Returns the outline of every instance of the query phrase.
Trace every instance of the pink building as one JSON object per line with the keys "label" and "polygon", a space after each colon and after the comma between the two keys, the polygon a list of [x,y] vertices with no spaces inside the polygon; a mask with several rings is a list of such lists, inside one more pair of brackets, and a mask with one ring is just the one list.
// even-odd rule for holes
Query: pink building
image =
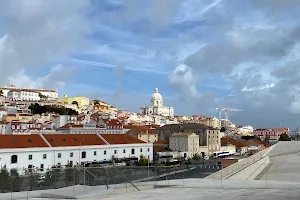
{"label": "pink building", "polygon": [[278,138],[279,140],[281,134],[285,134],[283,133],[289,134],[289,129],[287,128],[258,128],[260,129],[255,129],[254,131],[254,135],[260,137],[261,140],[263,140],[267,137],[265,136],[269,136],[271,142],[272,141],[278,141]]}

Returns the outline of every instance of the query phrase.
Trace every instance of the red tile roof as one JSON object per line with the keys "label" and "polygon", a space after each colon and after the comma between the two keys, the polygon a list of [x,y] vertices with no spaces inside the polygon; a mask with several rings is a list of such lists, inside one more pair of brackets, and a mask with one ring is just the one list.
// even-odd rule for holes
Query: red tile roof
{"label": "red tile roof", "polygon": [[126,129],[130,129],[136,133],[137,134],[156,134],[155,131],[154,131],[148,126],[127,126],[129,125],[123,127]]}
{"label": "red tile roof", "polygon": [[221,144],[222,146],[226,146],[228,143],[233,145],[237,147],[244,147],[248,146],[244,141],[232,138],[228,138],[224,137],[222,138],[221,139]]}
{"label": "red tile roof", "polygon": [[158,144],[169,144],[169,141],[167,140],[159,140],[153,143],[155,144],[153,145]]}
{"label": "red tile roof", "polygon": [[249,139],[251,140],[247,140],[245,143],[249,146],[253,146],[264,145],[264,142],[261,141],[256,139]]}
{"label": "red tile roof", "polygon": [[31,148],[38,147],[36,148],[43,147],[48,147],[48,146],[40,136],[39,134],[33,134],[29,135],[0,135],[0,149],[11,148]]}
{"label": "red tile roof", "polygon": [[129,135],[125,134],[101,134],[102,137],[110,144],[128,144],[143,143],[147,143],[143,141]]}
{"label": "red tile roof", "polygon": [[43,135],[46,139],[53,147],[66,146],[79,146],[98,145],[105,145],[106,143],[99,137],[95,134],[43,134]]}
{"label": "red tile roof", "polygon": [[118,126],[122,126],[123,125],[119,120],[115,119],[102,119],[103,121],[106,125],[107,126],[113,127]]}

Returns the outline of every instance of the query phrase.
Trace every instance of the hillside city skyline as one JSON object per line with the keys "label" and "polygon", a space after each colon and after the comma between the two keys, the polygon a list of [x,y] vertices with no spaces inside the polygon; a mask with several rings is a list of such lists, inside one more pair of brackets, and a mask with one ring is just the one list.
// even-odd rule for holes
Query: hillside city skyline
{"label": "hillside city skyline", "polygon": [[[45,5],[41,3],[12,2],[0,1],[0,10],[0,85],[14,84],[19,86],[31,88],[48,88],[60,90],[60,95],[67,94],[71,96],[86,96],[92,99],[102,99],[122,109],[136,111],[142,106],[146,106],[155,86],[159,88],[167,104],[176,108],[176,114],[181,115],[203,114],[209,116],[217,116],[216,107],[240,108],[243,112],[232,113],[231,118],[238,124],[252,124],[257,127],[286,127],[295,128],[299,125],[298,118],[300,113],[298,89],[299,35],[298,23],[292,19],[298,16],[298,1],[251,1],[244,3],[237,1],[231,2],[218,0],[210,1],[168,1],[149,1],[145,7],[143,3],[134,3],[130,1],[106,0],[101,2],[76,0],[72,6],[65,2],[53,1]],[[288,11],[286,17],[280,17],[280,13]],[[142,13],[135,11],[145,9]]]}

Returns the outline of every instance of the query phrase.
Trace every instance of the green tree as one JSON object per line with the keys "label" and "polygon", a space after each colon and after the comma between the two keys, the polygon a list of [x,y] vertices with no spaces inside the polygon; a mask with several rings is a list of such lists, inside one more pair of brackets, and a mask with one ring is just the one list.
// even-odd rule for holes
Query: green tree
{"label": "green tree", "polygon": [[94,105],[99,105],[100,104],[99,100],[94,100]]}
{"label": "green tree", "polygon": [[40,98],[46,98],[46,96],[39,92],[39,94],[38,94]]}
{"label": "green tree", "polygon": [[4,165],[0,170],[1,170],[0,173],[0,188],[2,192],[4,192],[9,191],[11,183],[10,185],[10,178],[9,173],[6,167],[6,165]]}
{"label": "green tree", "polygon": [[72,109],[63,107],[48,106],[42,106],[37,103],[29,105],[29,108],[32,112],[34,114],[40,114],[44,113],[51,112],[57,113],[61,115],[78,115],[78,112]]}
{"label": "green tree", "polygon": [[192,159],[195,160],[201,160],[201,156],[197,153],[195,154],[194,155]]}
{"label": "green tree", "polygon": [[281,134],[279,140],[280,141],[291,141],[291,139],[287,133],[283,133],[285,134]]}
{"label": "green tree", "polygon": [[0,95],[3,95],[3,91],[1,89],[0,91]]}
{"label": "green tree", "polygon": [[59,169],[55,166],[53,166],[49,169],[47,169],[45,176],[44,184],[50,188],[53,184],[54,188],[56,188],[56,183],[58,179],[59,175]]}
{"label": "green tree", "polygon": [[141,155],[139,161],[137,163],[138,166],[144,166],[148,165],[148,158],[144,157],[146,156]]}
{"label": "green tree", "polygon": [[11,182],[11,188],[13,192],[17,192],[20,191],[22,182],[22,179],[19,174],[17,170],[11,170],[11,174],[10,178]]}
{"label": "green tree", "polygon": [[78,108],[78,104],[79,105],[77,101],[73,101],[72,104],[76,104]]}
{"label": "green tree", "polygon": [[264,145],[267,146],[270,144],[270,136],[267,135],[264,140]]}
{"label": "green tree", "polygon": [[226,128],[224,127],[223,126],[220,130],[220,132],[226,132]]}
{"label": "green tree", "polygon": [[29,165],[27,169],[25,169],[25,176],[26,174],[29,178],[29,184],[30,190],[32,190],[34,189],[32,188],[37,186],[37,182],[40,176],[38,172],[36,171],[38,170],[33,167],[35,166]]}
{"label": "green tree", "polygon": [[69,161],[68,162],[65,167],[64,171],[65,175],[65,182],[68,184],[75,184],[75,185],[79,183],[79,174],[80,172],[78,168],[79,166],[77,165],[73,165],[73,163]]}

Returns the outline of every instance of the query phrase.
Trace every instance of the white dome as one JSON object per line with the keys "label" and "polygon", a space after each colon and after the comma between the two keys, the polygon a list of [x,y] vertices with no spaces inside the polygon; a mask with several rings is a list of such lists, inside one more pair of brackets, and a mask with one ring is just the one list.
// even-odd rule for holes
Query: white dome
{"label": "white dome", "polygon": [[161,95],[161,94],[158,93],[158,88],[155,88],[155,91],[151,97],[151,102],[152,106],[160,106],[158,105],[162,106],[163,104],[163,99]]}

